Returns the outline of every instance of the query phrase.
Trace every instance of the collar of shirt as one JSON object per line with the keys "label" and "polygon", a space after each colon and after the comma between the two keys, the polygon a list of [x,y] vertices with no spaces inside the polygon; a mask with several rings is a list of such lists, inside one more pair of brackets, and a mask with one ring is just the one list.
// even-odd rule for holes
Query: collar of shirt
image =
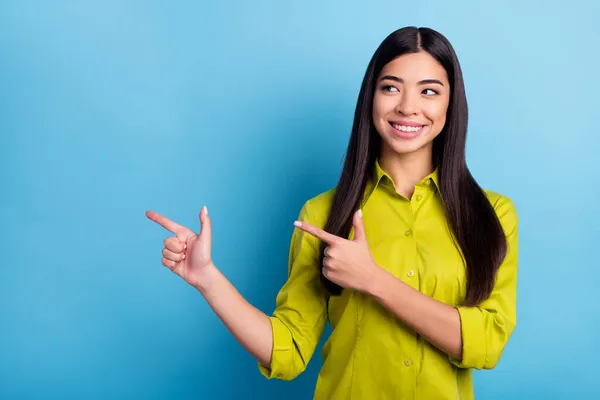
{"label": "collar of shirt", "polygon": [[[381,167],[377,158],[365,190],[363,198],[361,202],[361,209],[365,206],[374,190],[379,186],[384,185],[390,185],[395,192],[395,186],[391,178]],[[439,181],[439,168],[436,168],[433,172],[422,179],[416,186],[423,186],[431,188],[433,190],[439,190],[440,186]]]}

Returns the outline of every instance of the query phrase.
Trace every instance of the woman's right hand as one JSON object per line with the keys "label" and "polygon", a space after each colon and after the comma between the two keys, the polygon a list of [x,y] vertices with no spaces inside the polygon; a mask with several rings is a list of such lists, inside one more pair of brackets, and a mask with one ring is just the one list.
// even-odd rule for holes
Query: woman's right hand
{"label": "woman's right hand", "polygon": [[164,242],[165,246],[162,251],[162,263],[173,272],[182,278],[192,286],[197,286],[203,271],[212,265],[211,248],[211,233],[210,220],[208,216],[207,208],[203,207],[200,213],[201,232],[198,235],[190,229],[180,225],[153,211],[147,211],[146,216],[151,220],[157,223],[175,235],[167,238]]}

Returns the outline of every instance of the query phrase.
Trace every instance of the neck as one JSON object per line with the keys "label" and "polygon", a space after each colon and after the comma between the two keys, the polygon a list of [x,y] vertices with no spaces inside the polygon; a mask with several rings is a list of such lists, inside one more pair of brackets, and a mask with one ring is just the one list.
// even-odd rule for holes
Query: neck
{"label": "neck", "polygon": [[409,199],[411,198],[417,183],[433,172],[434,168],[432,160],[432,150],[431,146],[419,150],[408,154],[399,154],[383,145],[379,160],[380,166],[391,178],[394,183],[396,192]]}

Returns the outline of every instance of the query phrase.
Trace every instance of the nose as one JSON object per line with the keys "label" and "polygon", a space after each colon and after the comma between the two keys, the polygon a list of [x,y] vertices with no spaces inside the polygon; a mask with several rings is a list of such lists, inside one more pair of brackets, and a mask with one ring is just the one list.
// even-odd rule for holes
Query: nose
{"label": "nose", "polygon": [[417,101],[411,94],[409,91],[405,91],[400,97],[398,103],[396,107],[396,111],[401,114],[406,115],[411,115],[415,114],[418,108]]}

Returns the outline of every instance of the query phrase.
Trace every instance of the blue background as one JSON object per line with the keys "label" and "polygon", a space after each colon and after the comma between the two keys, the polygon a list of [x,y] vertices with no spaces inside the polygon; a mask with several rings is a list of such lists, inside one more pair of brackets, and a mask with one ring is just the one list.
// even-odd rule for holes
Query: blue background
{"label": "blue background", "polygon": [[162,241],[170,234],[144,217],[149,208],[197,230],[199,209],[206,204],[212,215],[215,263],[250,302],[270,315],[278,291],[286,277],[288,247],[293,222],[305,200],[335,185],[349,134],[357,95],[369,58],[386,35],[404,25],[430,26],[444,33],[454,45],[463,66],[471,115],[467,153],[471,170],[482,186],[512,197],[520,215],[520,260],[518,325],[499,365],[492,371],[476,372],[475,390],[479,399],[587,399],[600,394],[596,361],[600,355],[600,319],[597,297],[600,175],[595,160],[600,150],[598,51],[600,3],[592,1],[484,3],[480,2],[320,1],[285,2],[273,1],[170,2],[148,1],[5,1],[0,2],[0,251],[0,399],[54,398],[63,399],[311,398],[321,361],[319,348],[306,372],[293,382],[269,381],[260,376],[255,362],[232,337],[196,291],[161,265]]}

